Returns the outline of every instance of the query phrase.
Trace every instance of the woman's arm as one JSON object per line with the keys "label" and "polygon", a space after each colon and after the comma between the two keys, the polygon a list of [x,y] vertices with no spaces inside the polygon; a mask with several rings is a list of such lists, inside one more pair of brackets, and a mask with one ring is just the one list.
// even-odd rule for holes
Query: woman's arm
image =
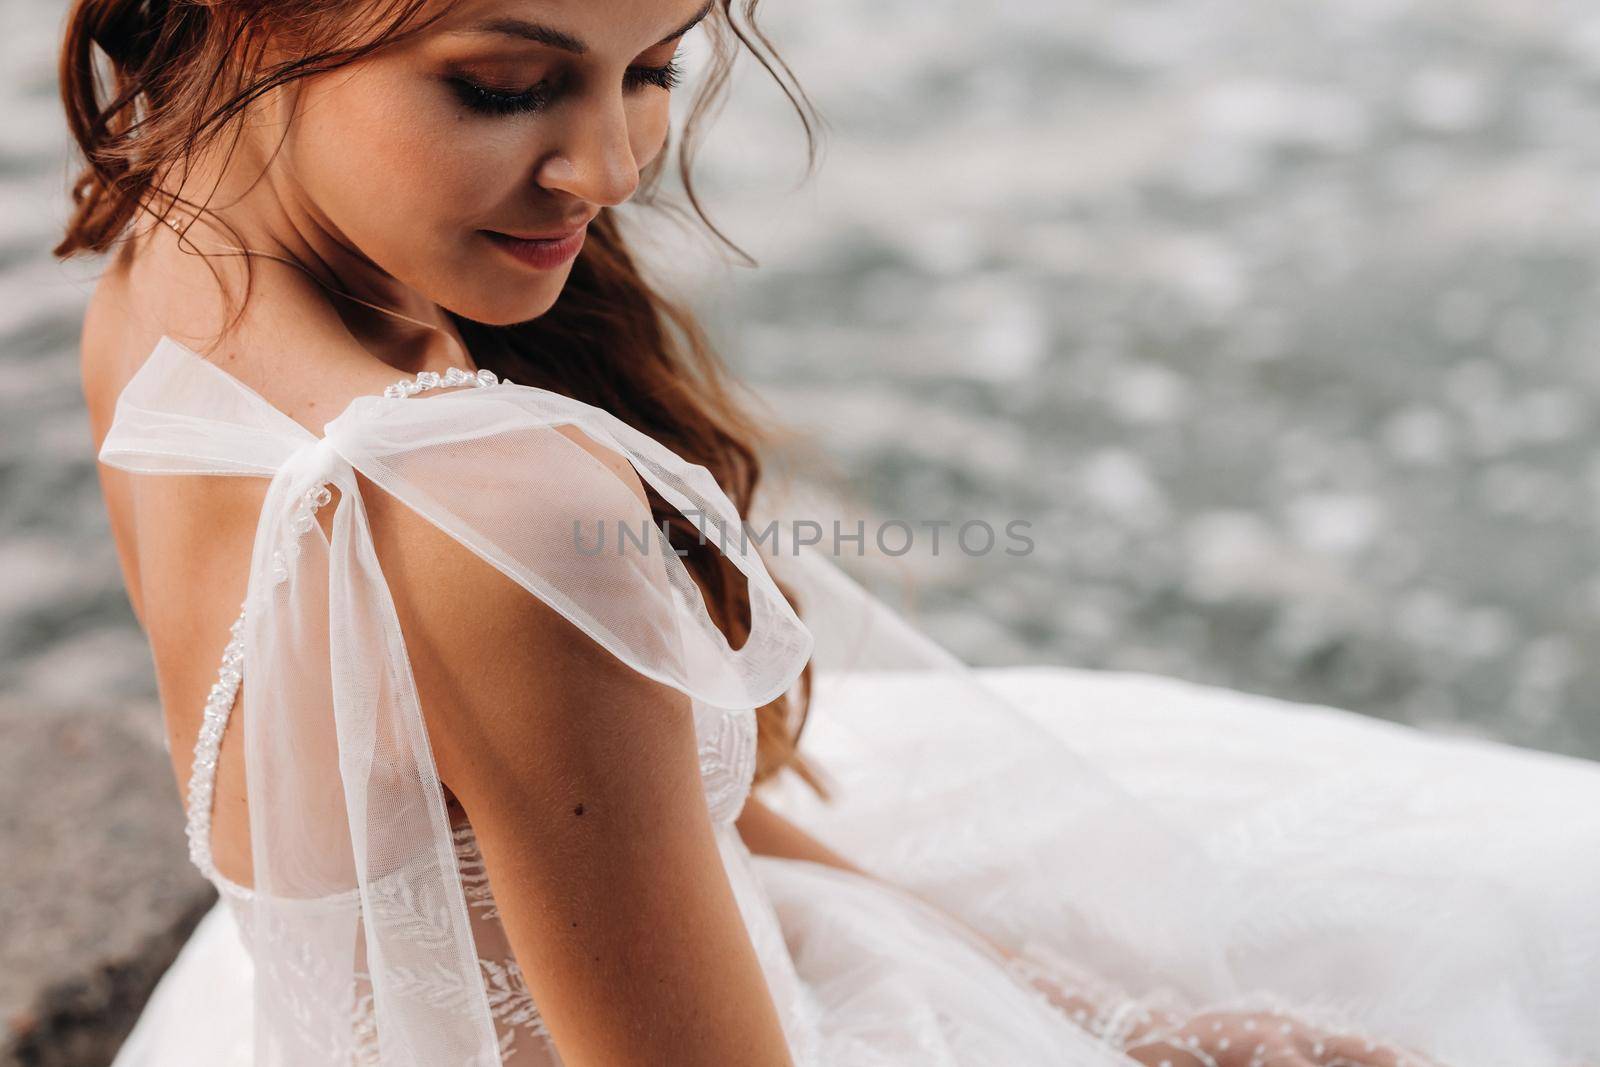
{"label": "woman's arm", "polygon": [[398,502],[362,480],[376,546],[395,599],[440,777],[471,817],[507,938],[564,1062],[579,1067],[729,1064],[788,1067],[792,1062],[776,1008],[732,891],[705,807],[690,699],[636,672],[552,609]]}

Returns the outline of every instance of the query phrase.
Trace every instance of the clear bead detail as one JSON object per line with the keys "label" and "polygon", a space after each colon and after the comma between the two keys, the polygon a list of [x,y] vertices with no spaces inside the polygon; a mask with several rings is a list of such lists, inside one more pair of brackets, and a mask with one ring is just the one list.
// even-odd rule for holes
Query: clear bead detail
{"label": "clear bead detail", "polygon": [[206,877],[216,882],[220,877],[214,866],[210,842],[215,772],[222,736],[243,678],[238,666],[242,663],[245,603],[241,603],[240,613],[230,627],[231,637],[225,649],[217,681],[210,689],[204,709],[202,725],[196,742],[186,804],[186,829],[190,860]]}
{"label": "clear bead detail", "polygon": [[498,384],[514,384],[509,378],[501,379],[489,368],[480,368],[475,374],[459,367],[451,366],[446,372],[424,371],[410,378],[404,378],[387,387],[383,393],[384,397],[392,399],[404,398],[429,389],[470,384],[481,388]]}
{"label": "clear bead detail", "polygon": [[[212,817],[216,771],[222,739],[242,682],[243,656],[243,631],[248,603],[248,596],[231,626],[231,637],[223,653],[216,680],[208,691],[201,726],[196,741],[186,802],[186,831],[191,862],[214,884],[234,895],[249,898],[251,890],[225,879],[215,867],[211,846]],[[306,489],[299,497],[288,523],[296,535],[305,534],[315,523],[315,511],[332,501],[332,493],[326,482]],[[285,550],[274,550],[270,558],[268,572],[275,586],[288,578],[288,562],[299,555],[298,541],[291,541]]]}

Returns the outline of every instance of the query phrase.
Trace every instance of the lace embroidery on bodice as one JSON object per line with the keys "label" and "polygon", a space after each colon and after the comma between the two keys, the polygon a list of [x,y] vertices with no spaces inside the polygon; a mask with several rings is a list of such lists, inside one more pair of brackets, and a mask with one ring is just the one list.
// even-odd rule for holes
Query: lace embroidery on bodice
{"label": "lace embroidery on bodice", "polygon": [[[553,1057],[549,1034],[507,941],[473,828],[465,819],[451,824],[457,867],[478,948],[480,972],[499,1036],[500,1056],[508,1063],[517,1053],[517,1040],[527,1034]],[[218,754],[243,678],[243,632],[249,603],[246,599],[230,628],[231,637],[223,653],[216,681],[209,690],[195,746],[186,800],[186,832],[191,863],[230,901],[247,945],[257,934],[249,929],[249,902],[255,891],[226,877],[216,868],[210,840]],[[752,782],[757,752],[755,713],[695,707],[699,766],[711,820],[719,830],[731,824],[742,810]],[[428,388],[470,384],[483,386],[496,384],[494,372],[482,368],[475,376],[456,367],[442,375],[427,371],[389,386],[385,397],[407,397]],[[351,1040],[356,1065],[379,1063],[371,990],[357,990]],[[330,502],[331,494],[325,483],[307,490],[300,498],[290,524],[298,534],[310,531],[316,509]],[[272,575],[279,583],[287,578],[286,560],[274,552]],[[357,904],[359,892],[355,887],[329,898]],[[454,991],[441,988],[439,995],[448,997]]]}

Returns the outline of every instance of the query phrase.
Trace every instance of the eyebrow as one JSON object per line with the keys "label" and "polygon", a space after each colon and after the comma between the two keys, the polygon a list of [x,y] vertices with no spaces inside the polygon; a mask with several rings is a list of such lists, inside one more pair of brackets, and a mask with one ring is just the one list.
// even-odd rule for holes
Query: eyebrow
{"label": "eyebrow", "polygon": [[[579,55],[588,54],[588,46],[581,40],[563,31],[538,23],[514,17],[498,17],[478,24],[463,31],[467,33],[492,33],[521,38]],[[699,12],[685,24],[656,43],[657,47],[683,36],[707,16],[715,4],[715,0],[708,0]]]}

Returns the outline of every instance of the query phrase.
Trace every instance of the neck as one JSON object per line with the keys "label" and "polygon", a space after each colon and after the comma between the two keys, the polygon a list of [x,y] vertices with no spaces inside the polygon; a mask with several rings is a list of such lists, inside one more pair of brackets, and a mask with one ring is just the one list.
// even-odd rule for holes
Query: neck
{"label": "neck", "polygon": [[[355,247],[279,168],[235,165],[220,179],[209,176],[202,165],[184,179],[185,202],[174,204],[170,195],[158,197],[158,208],[172,203],[171,219],[203,253],[218,250],[249,253],[258,261],[278,261],[303,273],[341,318],[354,339],[401,370],[435,363],[430,351],[442,343],[454,350],[445,362],[458,363],[466,348],[453,322],[440,306],[386,272]],[[242,188],[226,175],[255,171],[261,176]],[[215,189],[208,195],[192,191]]]}

